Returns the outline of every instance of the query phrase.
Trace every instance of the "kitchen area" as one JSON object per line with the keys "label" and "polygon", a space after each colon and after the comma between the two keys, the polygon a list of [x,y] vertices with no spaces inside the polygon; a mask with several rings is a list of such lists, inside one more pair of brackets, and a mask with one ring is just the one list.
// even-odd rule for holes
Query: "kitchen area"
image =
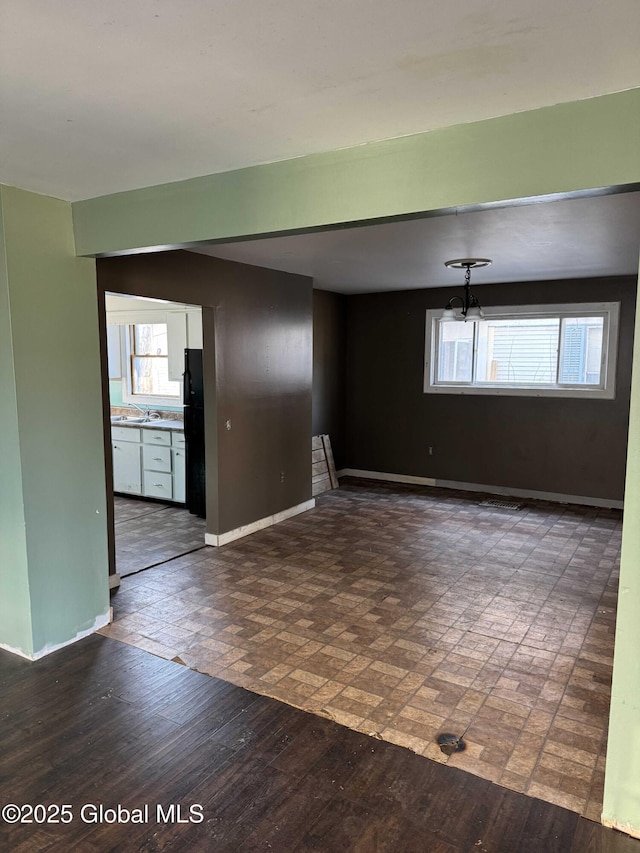
{"label": "kitchen area", "polygon": [[201,309],[195,306],[106,293],[107,347],[116,547],[116,570],[120,578],[204,547],[205,513],[204,437]]}

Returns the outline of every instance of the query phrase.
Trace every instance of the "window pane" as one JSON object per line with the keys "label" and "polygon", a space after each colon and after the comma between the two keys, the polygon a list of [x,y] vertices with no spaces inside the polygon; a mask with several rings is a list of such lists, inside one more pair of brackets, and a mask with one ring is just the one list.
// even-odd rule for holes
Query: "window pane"
{"label": "window pane", "polygon": [[167,346],[167,326],[165,322],[160,324],[136,324],[134,327],[134,352],[138,355],[167,355],[168,351]]}
{"label": "window pane", "polygon": [[601,380],[601,368],[604,321],[603,317],[586,317],[584,318],[567,318],[563,320],[563,325],[559,377],[559,382],[563,384],[592,384],[599,385]]}
{"label": "window pane", "polygon": [[144,395],[171,396],[178,397],[180,393],[180,382],[168,380],[168,357],[146,357],[134,356],[132,360],[133,364],[132,388],[133,394]]}
{"label": "window pane", "polygon": [[473,345],[474,323],[456,322],[439,323],[438,381],[447,382],[470,382],[472,378]]}
{"label": "window pane", "polygon": [[478,324],[477,382],[481,382],[529,385],[556,383],[559,332],[560,322],[559,318],[530,318],[519,320],[493,320],[489,319]]}

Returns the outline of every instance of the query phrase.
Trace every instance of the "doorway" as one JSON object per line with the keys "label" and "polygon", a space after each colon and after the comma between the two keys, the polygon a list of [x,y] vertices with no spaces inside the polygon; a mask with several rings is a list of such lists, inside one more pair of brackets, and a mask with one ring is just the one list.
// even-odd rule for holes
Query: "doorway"
{"label": "doorway", "polygon": [[[108,416],[113,476],[109,497],[113,500],[114,538],[116,580],[204,547],[204,460],[203,429],[194,437],[192,414],[187,419],[190,428],[185,433],[185,412],[193,409],[184,395],[185,358],[202,353],[202,319],[200,306],[121,294],[105,293],[107,374],[108,378]],[[203,385],[199,382],[200,411],[203,395]],[[203,487],[197,494],[192,485],[194,481]]]}

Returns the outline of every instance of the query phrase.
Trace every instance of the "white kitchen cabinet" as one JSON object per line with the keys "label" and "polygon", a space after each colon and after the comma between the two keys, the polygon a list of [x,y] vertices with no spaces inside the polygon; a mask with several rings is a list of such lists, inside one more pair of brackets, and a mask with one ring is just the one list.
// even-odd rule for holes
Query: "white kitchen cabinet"
{"label": "white kitchen cabinet", "polygon": [[114,492],[139,495],[182,503],[186,502],[185,440],[183,430],[154,429],[149,427],[120,427],[113,425],[112,430],[113,464],[114,470]]}
{"label": "white kitchen cabinet", "polygon": [[[139,439],[139,430],[131,430],[133,440],[123,440],[115,437],[112,444],[113,460],[114,491],[138,495],[142,493],[141,458],[141,447]],[[127,432],[125,429],[119,432]]]}
{"label": "white kitchen cabinet", "polygon": [[142,434],[142,440],[143,444],[146,444],[158,446],[169,446],[171,443],[171,432],[159,429],[145,428],[141,430]]}
{"label": "white kitchen cabinet", "polygon": [[108,379],[121,379],[123,375],[123,371],[121,351],[121,327],[117,325],[107,325],[107,349]]}
{"label": "white kitchen cabinet", "polygon": [[171,435],[171,443],[172,447],[179,447],[184,448],[186,444],[185,435],[183,431],[174,431]]}
{"label": "white kitchen cabinet", "polygon": [[135,442],[140,444],[141,440],[141,429],[137,427],[125,427],[113,425],[111,426],[112,441]]}
{"label": "white kitchen cabinet", "polygon": [[186,477],[185,452],[184,448],[171,448],[173,468],[173,500],[182,503],[186,503]]}
{"label": "white kitchen cabinet", "polygon": [[199,308],[186,311],[188,334],[188,348],[203,349],[202,315],[202,309]]}
{"label": "white kitchen cabinet", "polygon": [[150,497],[166,499],[167,500],[173,500],[173,495],[172,474],[170,473],[151,471],[145,470],[143,473],[143,495]]}
{"label": "white kitchen cabinet", "polygon": [[143,470],[147,470],[171,473],[172,467],[171,448],[163,446],[156,446],[148,444],[143,444],[142,449]]}
{"label": "white kitchen cabinet", "polygon": [[187,345],[187,318],[185,312],[167,312],[166,318],[167,326],[168,379],[177,381],[181,380],[184,372],[184,350]]}
{"label": "white kitchen cabinet", "polygon": [[[170,443],[171,434],[156,430],[142,430],[143,492],[145,496],[174,500],[173,491],[172,461],[171,448],[165,444]],[[158,444],[151,443],[155,441],[162,442]]]}

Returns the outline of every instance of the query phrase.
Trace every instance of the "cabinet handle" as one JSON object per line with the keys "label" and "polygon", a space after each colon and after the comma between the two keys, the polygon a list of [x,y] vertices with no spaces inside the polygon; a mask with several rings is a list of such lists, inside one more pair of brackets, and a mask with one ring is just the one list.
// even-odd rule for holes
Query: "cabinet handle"
{"label": "cabinet handle", "polygon": [[163,461],[161,457],[152,457],[153,461]]}
{"label": "cabinet handle", "polygon": [[154,487],[163,488],[164,488],[164,485],[160,483],[153,483]]}

